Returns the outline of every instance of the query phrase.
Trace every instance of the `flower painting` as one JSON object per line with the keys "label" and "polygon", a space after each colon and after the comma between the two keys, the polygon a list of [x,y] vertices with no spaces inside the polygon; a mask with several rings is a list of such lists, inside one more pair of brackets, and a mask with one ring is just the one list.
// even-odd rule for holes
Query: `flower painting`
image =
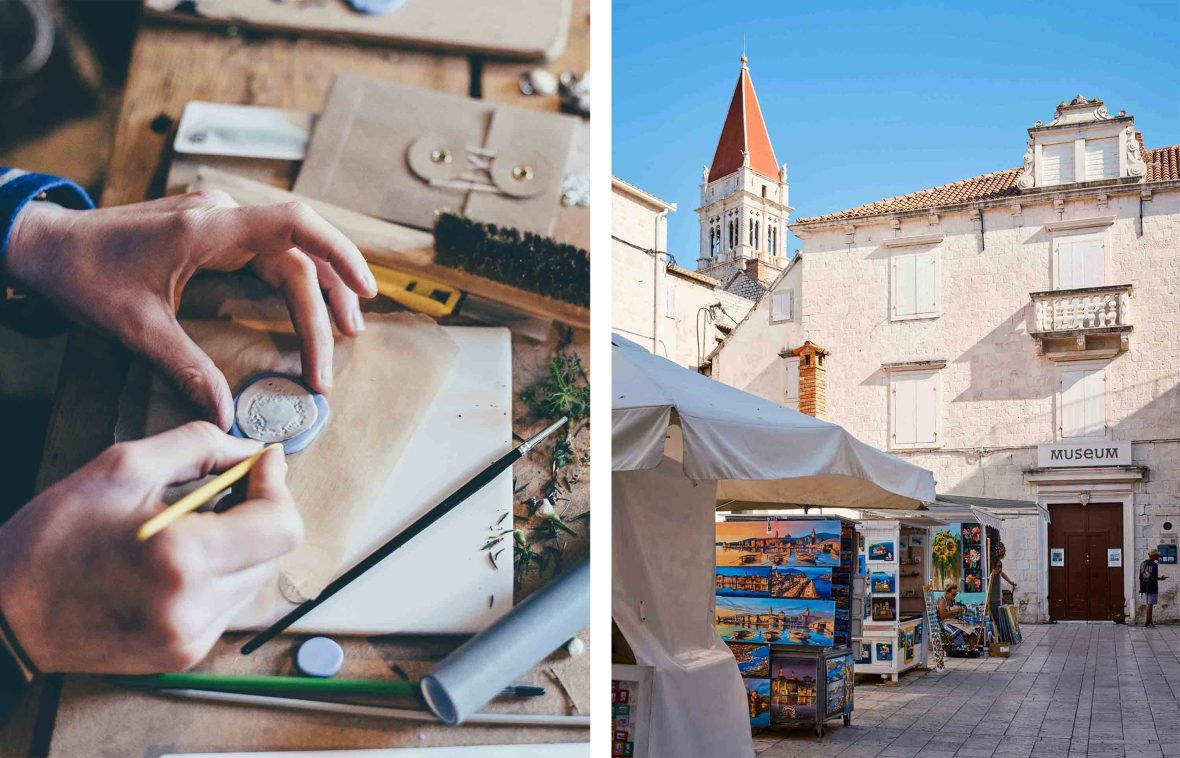
{"label": "flower painting", "polygon": [[931,545],[931,555],[934,585],[937,591],[943,591],[950,583],[958,584],[962,577],[962,545],[958,525],[949,525],[939,529],[934,535]]}

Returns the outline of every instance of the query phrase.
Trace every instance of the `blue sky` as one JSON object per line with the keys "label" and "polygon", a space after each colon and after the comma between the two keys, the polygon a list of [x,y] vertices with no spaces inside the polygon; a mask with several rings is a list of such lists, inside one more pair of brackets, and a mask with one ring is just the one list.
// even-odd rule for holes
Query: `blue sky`
{"label": "blue sky", "polygon": [[[752,77],[779,163],[788,163],[793,218],[820,214],[1020,164],[1029,125],[1052,118],[1055,104],[1078,94],[1103,97],[1111,114],[1125,108],[1151,148],[1180,142],[1180,55],[1175,44],[1180,3],[1048,2],[999,3],[859,2],[812,3],[619,0],[613,4],[613,173],[679,206],[669,221],[669,249],[681,265],[696,267],[700,167],[710,162],[738,74],[744,33]],[[791,237],[792,253],[801,244]]]}

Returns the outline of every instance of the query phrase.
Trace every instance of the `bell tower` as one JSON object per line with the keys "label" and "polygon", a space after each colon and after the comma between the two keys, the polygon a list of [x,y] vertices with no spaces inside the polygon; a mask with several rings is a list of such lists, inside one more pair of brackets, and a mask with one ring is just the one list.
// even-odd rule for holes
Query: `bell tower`
{"label": "bell tower", "polygon": [[764,285],[772,282],[787,265],[787,227],[789,216],[787,167],[777,163],[748,69],[747,58],[743,54],[739,75],[711,165],[702,170],[700,206],[697,210],[701,232],[697,271],[724,281],[741,270]]}

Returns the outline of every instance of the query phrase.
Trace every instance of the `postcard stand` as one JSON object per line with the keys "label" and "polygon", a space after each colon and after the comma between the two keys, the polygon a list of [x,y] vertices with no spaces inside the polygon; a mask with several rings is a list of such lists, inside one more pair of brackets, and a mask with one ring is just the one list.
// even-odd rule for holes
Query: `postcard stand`
{"label": "postcard stand", "polygon": [[853,708],[853,658],[850,646],[854,628],[853,610],[860,602],[853,593],[855,522],[832,516],[732,516],[717,524],[715,581],[717,630],[734,654],[746,686],[752,727],[786,724],[810,724],[822,738],[827,721],[839,718],[849,725]]}
{"label": "postcard stand", "polygon": [[863,620],[859,634],[855,635],[853,644],[856,674],[877,674],[896,683],[900,674],[913,667],[927,665],[929,629],[924,617],[923,587],[930,582],[930,520],[882,519],[858,523],[858,565],[865,568],[858,579],[864,583]]}

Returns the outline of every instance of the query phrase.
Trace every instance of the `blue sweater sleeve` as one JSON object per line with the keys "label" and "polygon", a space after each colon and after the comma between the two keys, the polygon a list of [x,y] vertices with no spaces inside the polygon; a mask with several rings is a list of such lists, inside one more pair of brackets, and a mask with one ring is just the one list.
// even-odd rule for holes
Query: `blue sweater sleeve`
{"label": "blue sweater sleeve", "polygon": [[72,181],[60,177],[0,167],[0,271],[2,271],[10,234],[18,214],[30,202],[37,199],[45,199],[71,209],[91,209],[96,206],[84,190]]}

